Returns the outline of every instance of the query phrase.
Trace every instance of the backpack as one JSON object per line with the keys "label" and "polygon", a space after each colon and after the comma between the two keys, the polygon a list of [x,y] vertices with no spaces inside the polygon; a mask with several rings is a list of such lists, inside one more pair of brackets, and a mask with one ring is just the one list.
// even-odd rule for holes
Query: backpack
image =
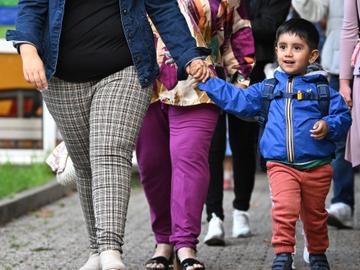
{"label": "backpack", "polygon": [[[268,115],[270,104],[273,99],[285,97],[285,98],[289,98],[305,100],[314,99],[313,97],[307,96],[302,94],[300,99],[298,93],[283,93],[281,92],[275,95],[274,94],[275,85],[279,82],[274,78],[264,80],[264,86],[262,90],[262,101],[260,114],[258,118],[258,122],[260,126],[259,141],[262,136],[264,129],[268,119]],[[322,117],[328,115],[329,111],[330,98],[330,94],[328,82],[326,78],[322,80],[317,82],[316,83],[318,94],[317,99],[319,103],[320,112]]]}

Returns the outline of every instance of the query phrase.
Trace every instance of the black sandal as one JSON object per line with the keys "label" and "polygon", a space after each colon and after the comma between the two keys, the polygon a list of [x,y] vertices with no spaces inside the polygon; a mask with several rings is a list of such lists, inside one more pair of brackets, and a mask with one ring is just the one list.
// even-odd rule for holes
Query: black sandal
{"label": "black sandal", "polygon": [[[169,270],[171,265],[173,264],[173,260],[172,257],[168,259],[164,256],[160,256],[149,259],[145,264],[146,270]],[[157,265],[162,264],[163,266],[163,268],[153,267],[147,267],[148,264],[155,264]]]}
{"label": "black sandal", "polygon": [[191,267],[196,264],[197,264],[202,266],[199,268],[194,268],[195,270],[199,269],[200,270],[205,270],[205,265],[196,259],[192,258],[189,258],[185,259],[181,262],[180,263],[182,270],[187,270],[188,267]]}

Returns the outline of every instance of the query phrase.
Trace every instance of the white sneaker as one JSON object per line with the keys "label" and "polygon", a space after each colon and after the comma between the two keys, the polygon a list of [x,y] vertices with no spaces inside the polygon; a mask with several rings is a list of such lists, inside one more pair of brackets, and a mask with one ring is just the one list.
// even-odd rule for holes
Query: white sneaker
{"label": "white sneaker", "polygon": [[225,245],[224,234],[223,221],[218,217],[217,217],[215,213],[212,213],[212,217],[210,221],[209,222],[208,231],[204,239],[204,243],[210,246],[218,246]]}
{"label": "white sneaker", "polygon": [[308,246],[304,246],[303,253],[303,259],[305,263],[309,264],[310,262],[309,257],[309,253],[307,247]]}
{"label": "white sneaker", "polygon": [[95,254],[90,254],[90,255],[87,261],[79,270],[101,270],[100,257],[98,253],[93,253]]}
{"label": "white sneaker", "polygon": [[329,209],[327,209],[328,214],[328,219],[327,221],[328,225],[334,226],[340,229],[343,228],[353,228],[353,218],[352,214],[351,207],[344,203],[341,202],[337,203],[331,204]]}
{"label": "white sneaker", "polygon": [[102,270],[126,270],[126,268],[121,259],[121,255],[119,251],[117,250],[107,250],[100,253],[100,260],[102,268]]}
{"label": "white sneaker", "polygon": [[251,235],[250,224],[249,215],[247,211],[243,211],[235,209],[233,212],[233,221],[232,236],[237,238],[238,237],[246,237]]}

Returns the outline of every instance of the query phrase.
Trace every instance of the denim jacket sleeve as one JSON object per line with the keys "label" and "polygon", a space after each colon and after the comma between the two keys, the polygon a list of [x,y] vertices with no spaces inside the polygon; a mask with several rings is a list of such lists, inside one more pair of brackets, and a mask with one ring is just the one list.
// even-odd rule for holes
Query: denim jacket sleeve
{"label": "denim jacket sleeve", "polygon": [[41,48],[41,41],[43,33],[43,29],[45,25],[45,21],[47,17],[48,9],[48,0],[20,0],[18,6],[19,8],[16,23],[16,30],[9,30],[6,35],[7,40],[11,40],[18,43],[23,41],[26,43],[33,43],[39,52]]}
{"label": "denim jacket sleeve", "polygon": [[331,141],[335,141],[339,140],[344,137],[347,133],[350,127],[352,122],[350,113],[349,109],[343,99],[338,92],[330,88],[330,98],[329,115],[322,118],[327,122],[328,128],[328,133],[326,139]]}
{"label": "denim jacket sleeve", "polygon": [[208,55],[212,52],[209,49],[201,47],[196,47],[196,43],[189,30],[185,20],[181,13],[176,0],[145,0],[146,10],[152,21],[159,32],[167,48],[168,48],[178,67],[178,79],[183,81],[187,76],[185,70],[186,65],[192,60],[199,57]]}
{"label": "denim jacket sleeve", "polygon": [[233,114],[239,117],[251,117],[258,116],[261,110],[261,95],[262,83],[258,83],[251,86],[245,89],[238,88],[232,84],[228,83],[221,79],[214,78],[210,78],[204,83],[198,84],[199,89],[205,91],[210,98],[215,102],[217,106],[229,113]]}

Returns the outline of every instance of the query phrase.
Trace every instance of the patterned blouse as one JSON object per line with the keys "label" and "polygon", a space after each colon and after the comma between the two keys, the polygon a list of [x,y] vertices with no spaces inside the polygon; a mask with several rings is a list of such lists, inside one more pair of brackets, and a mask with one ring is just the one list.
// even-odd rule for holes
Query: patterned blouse
{"label": "patterned blouse", "polygon": [[[255,52],[254,43],[250,22],[248,18],[245,5],[241,4],[244,0],[178,0],[179,7],[186,20],[190,30],[198,45],[207,47],[211,49],[212,53],[206,60],[211,69],[214,70],[214,66],[222,68],[227,78],[232,81],[239,81],[243,84],[248,85],[249,81],[249,76],[254,63],[254,56]],[[194,79],[189,76],[187,80],[181,81],[177,81],[177,68],[175,63],[160,37],[154,26],[150,21],[154,34],[156,50],[157,50],[157,59],[160,69],[160,73],[157,80],[154,82],[152,102],[159,101],[171,105],[188,106],[212,102],[205,92],[198,90]]]}

